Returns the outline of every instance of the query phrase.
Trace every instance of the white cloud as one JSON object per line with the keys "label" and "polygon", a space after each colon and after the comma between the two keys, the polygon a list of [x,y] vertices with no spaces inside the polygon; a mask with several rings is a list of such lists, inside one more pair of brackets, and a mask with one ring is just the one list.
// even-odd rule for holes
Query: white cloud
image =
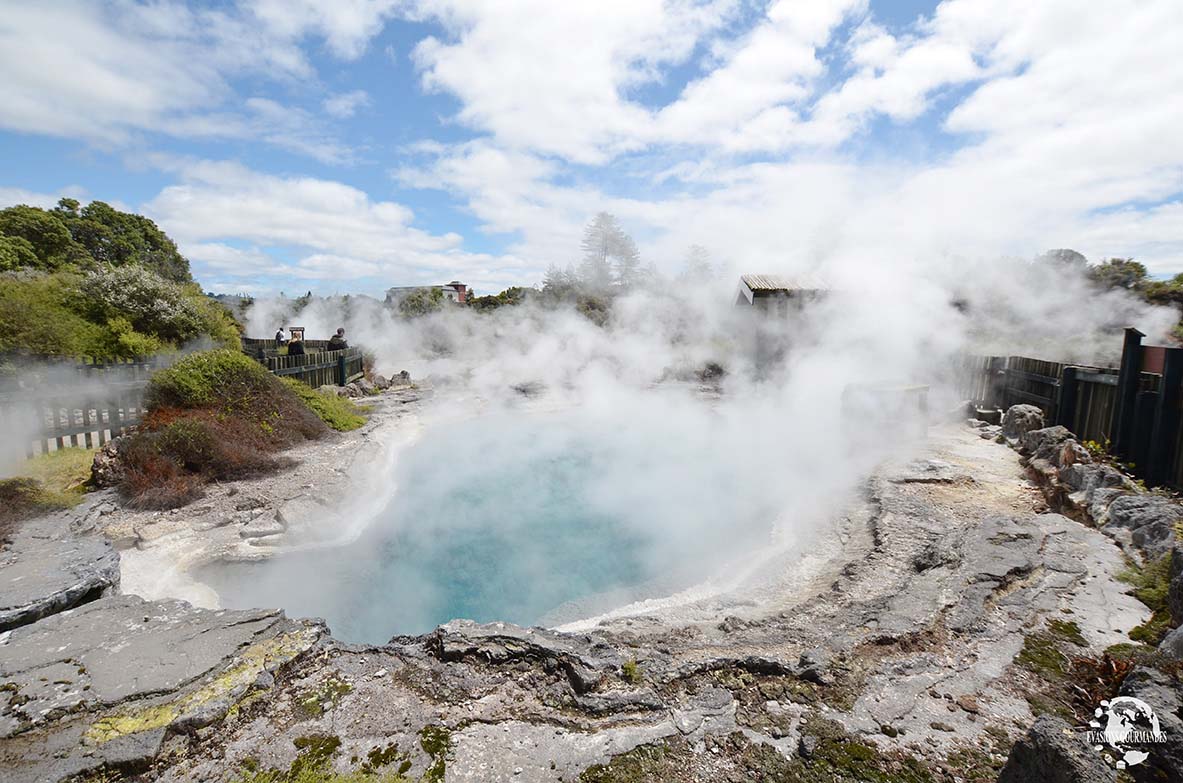
{"label": "white cloud", "polygon": [[413,57],[427,89],[453,93],[463,103],[457,119],[471,127],[492,133],[500,142],[589,163],[601,162],[614,153],[641,148],[652,134],[650,112],[625,97],[628,90],[656,80],[664,67],[686,61],[703,34],[720,26],[732,11],[734,3],[662,2],[658,0],[615,0],[591,4],[550,2],[546,0],[486,0],[482,2],[425,1],[418,4],[421,15],[438,20],[449,33],[450,41],[430,36],[415,47]]}
{"label": "white cloud", "polygon": [[364,90],[355,90],[330,96],[323,103],[323,107],[326,112],[335,117],[346,118],[353,116],[359,108],[367,106],[371,103],[369,96]]}
{"label": "white cloud", "polygon": [[48,209],[55,206],[60,198],[69,197],[83,201],[87,198],[85,189],[77,185],[69,185],[54,193],[41,193],[20,188],[6,187],[0,187],[0,208],[16,205],[29,205]]}
{"label": "white cloud", "polygon": [[[83,140],[108,148],[133,144],[141,133],[156,133],[182,138],[260,139],[326,161],[347,160],[343,145],[327,137],[311,115],[270,98],[241,98],[233,81],[247,75],[286,84],[316,86],[316,74],[299,43],[309,35],[323,36],[332,52],[342,57],[355,57],[384,15],[364,1],[348,7],[259,3],[250,8],[220,7],[193,10],[179,2],[117,2],[106,4],[63,1],[43,3],[5,3],[0,24],[0,128]],[[290,25],[278,6],[290,7]]]}
{"label": "white cloud", "polygon": [[[532,107],[524,97],[506,116],[487,121],[488,138],[463,145],[422,149],[436,158],[418,170],[400,169],[402,182],[446,189],[461,197],[491,231],[521,233],[512,251],[538,265],[572,260],[581,223],[600,208],[615,212],[636,235],[649,258],[668,264],[694,242],[749,268],[789,269],[821,263],[861,265],[861,259],[879,257],[884,264],[1033,254],[1047,247],[1073,246],[1093,257],[1143,254],[1155,270],[1183,270],[1183,233],[1179,229],[1177,200],[1148,211],[1125,205],[1175,198],[1183,188],[1183,148],[1175,140],[1183,121],[1183,63],[1174,53],[1183,23],[1183,6],[1171,1],[1111,3],[1085,15],[1074,2],[1019,3],[1008,0],[950,0],[898,38],[865,17],[829,70],[830,90],[820,93],[818,48],[828,43],[837,19],[859,19],[859,4],[790,8],[791,16],[779,16],[775,6],[750,34],[719,53],[719,66],[655,116],[679,118],[659,133],[639,121],[633,136],[609,137],[580,129],[568,134],[569,124],[540,125],[554,136],[540,143],[506,119]],[[965,91],[943,118],[953,140],[924,136],[924,143],[959,141],[961,149],[939,155],[870,145],[867,158],[800,148],[756,162],[735,162],[734,150],[784,150],[800,143],[829,147],[849,139],[877,115],[904,125],[933,110],[935,98],[954,88]],[[557,153],[578,161],[643,144],[664,188],[658,192],[624,170],[603,166],[576,178],[562,161],[540,157]],[[694,139],[703,152],[680,154],[670,143]],[[498,98],[483,96],[475,101],[483,113],[496,110]],[[773,43],[799,42],[798,49],[776,49]],[[640,194],[621,199],[613,191]],[[456,48],[473,45],[463,36]]]}
{"label": "white cloud", "polygon": [[[362,191],[339,182],[307,177],[285,177],[263,174],[233,162],[155,160],[178,174],[181,183],[164,188],[144,209],[179,243],[182,252],[222,279],[221,285],[248,287],[249,278],[276,274],[326,282],[377,278],[387,285],[420,283],[456,277],[488,285],[505,285],[520,275],[518,259],[463,252],[459,235],[436,235],[414,227],[412,211],[396,202],[375,201]],[[227,277],[248,278],[237,284],[225,282]]]}

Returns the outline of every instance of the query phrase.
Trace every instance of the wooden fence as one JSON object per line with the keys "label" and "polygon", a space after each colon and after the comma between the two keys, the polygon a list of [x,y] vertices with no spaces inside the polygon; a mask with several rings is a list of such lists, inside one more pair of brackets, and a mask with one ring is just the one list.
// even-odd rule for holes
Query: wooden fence
{"label": "wooden fence", "polygon": [[1040,406],[1048,423],[1066,426],[1080,441],[1092,440],[1106,446],[1116,458],[1130,466],[1133,473],[1152,485],[1167,485],[1183,490],[1183,348],[1141,345],[1142,333],[1127,328],[1120,368],[1068,365],[1022,357],[968,357],[962,361],[956,386],[961,396],[983,406],[1004,409],[1019,402]]}
{"label": "wooden fence", "polygon": [[29,457],[73,446],[90,448],[103,445],[139,421],[143,414],[142,397],[147,380],[106,384],[91,394],[79,389],[63,388],[55,390],[23,391],[0,393],[0,430],[21,441],[20,449]]}
{"label": "wooden fence", "polygon": [[[241,338],[242,350],[255,358],[265,358],[279,355],[279,345],[275,339]],[[328,350],[328,340],[318,340],[308,339],[302,341],[307,352],[312,353]]]}
{"label": "wooden fence", "polygon": [[314,388],[326,385],[343,386],[364,376],[362,351],[356,347],[343,350],[333,351],[320,351],[298,356],[267,356],[260,360],[271,372],[278,376],[294,378]]}
{"label": "wooden fence", "polygon": [[[27,457],[71,446],[91,448],[101,446],[139,422],[143,415],[143,392],[153,371],[172,364],[180,354],[127,359],[109,359],[89,357],[4,356],[5,373],[0,378],[0,430],[9,441],[4,450],[22,451]],[[274,375],[296,379],[314,388],[324,385],[344,385],[363,377],[363,358],[361,349],[311,352],[302,356],[276,356],[274,340],[243,340],[246,352],[265,352],[259,360]],[[306,341],[308,348],[327,346],[327,341]]]}

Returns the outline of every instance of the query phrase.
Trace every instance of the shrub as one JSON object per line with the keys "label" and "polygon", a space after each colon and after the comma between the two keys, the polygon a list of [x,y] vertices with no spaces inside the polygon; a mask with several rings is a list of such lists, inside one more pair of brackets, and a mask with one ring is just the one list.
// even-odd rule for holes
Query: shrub
{"label": "shrub", "polygon": [[137,330],[179,344],[197,337],[202,333],[204,324],[202,314],[180,284],[162,278],[146,267],[130,265],[117,267],[104,267],[88,274],[82,284],[82,291],[94,317],[101,322],[118,315],[127,318]]}
{"label": "shrub", "polygon": [[154,374],[149,385],[146,401],[150,410],[159,407],[192,408],[218,405],[223,408],[234,397],[265,389],[271,376],[260,364],[240,352],[229,350],[216,350],[192,354],[173,365]]}
{"label": "shrub", "polygon": [[313,389],[297,380],[286,378],[281,380],[289,388],[329,427],[338,431],[350,431],[361,427],[366,421],[363,409],[347,398]]}
{"label": "shrub", "polygon": [[193,354],[152,376],[145,399],[149,410],[141,426],[120,454],[126,474],[121,489],[134,505],[144,508],[173,508],[201,496],[201,485],[209,481],[243,478],[272,471],[288,463],[273,453],[301,440],[321,437],[328,428],[291,385],[280,380],[241,352],[222,349]]}
{"label": "shrub", "polygon": [[23,272],[0,274],[0,352],[18,351],[54,355],[78,355],[89,354],[91,348],[101,340],[101,327],[89,321],[77,312],[74,307],[79,276],[68,273],[50,274]]}
{"label": "shrub", "polygon": [[168,509],[180,507],[203,496],[205,477],[186,473],[176,461],[159,452],[155,438],[149,433],[135,433],[120,450],[120,456],[123,466],[123,478],[120,489],[131,507],[145,509]]}
{"label": "shrub", "polygon": [[221,349],[192,354],[169,368],[156,373],[149,384],[146,400],[148,408],[167,407],[186,409],[206,408],[223,416],[238,417],[254,425],[255,431],[262,433],[271,445],[277,447],[323,436],[326,430],[324,423],[286,385],[255,361],[238,351]]}
{"label": "shrub", "polygon": [[105,328],[100,331],[93,347],[88,353],[97,356],[127,358],[150,356],[163,350],[166,346],[156,337],[138,332],[126,318],[119,316],[109,320]]}

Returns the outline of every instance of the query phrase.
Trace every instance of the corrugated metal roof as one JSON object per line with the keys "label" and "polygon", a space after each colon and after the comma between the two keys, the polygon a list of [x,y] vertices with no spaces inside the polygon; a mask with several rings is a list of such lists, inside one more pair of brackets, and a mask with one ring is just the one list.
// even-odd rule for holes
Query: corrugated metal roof
{"label": "corrugated metal roof", "polygon": [[751,291],[782,291],[805,290],[828,290],[829,286],[821,279],[815,275],[810,274],[791,277],[775,275],[747,274],[741,276],[742,281]]}

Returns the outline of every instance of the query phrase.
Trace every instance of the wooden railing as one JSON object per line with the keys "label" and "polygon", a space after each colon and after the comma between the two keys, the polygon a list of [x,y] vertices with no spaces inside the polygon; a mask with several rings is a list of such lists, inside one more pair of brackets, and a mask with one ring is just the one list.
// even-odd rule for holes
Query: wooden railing
{"label": "wooden railing", "polygon": [[28,457],[72,446],[90,448],[103,445],[139,421],[143,414],[142,399],[147,380],[116,383],[106,383],[91,393],[71,388],[24,390],[0,394],[0,429],[21,442],[19,448]]}
{"label": "wooden railing", "polygon": [[294,378],[314,388],[326,385],[343,386],[364,376],[362,351],[356,347],[337,351],[319,351],[296,356],[267,356],[260,360],[271,372],[278,376]]}

